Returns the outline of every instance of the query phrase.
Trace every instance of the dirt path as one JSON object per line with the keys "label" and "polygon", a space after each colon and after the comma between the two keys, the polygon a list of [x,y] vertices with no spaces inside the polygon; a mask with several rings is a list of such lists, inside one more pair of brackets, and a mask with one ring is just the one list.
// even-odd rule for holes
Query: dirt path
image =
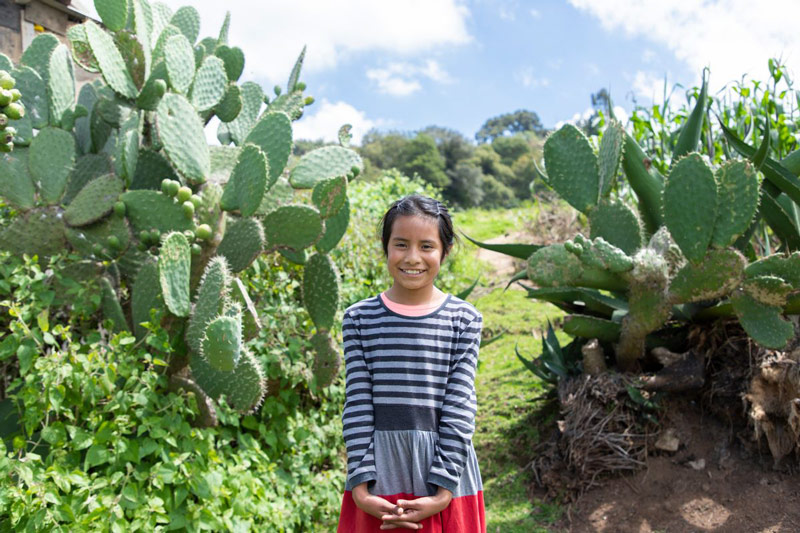
{"label": "dirt path", "polygon": [[[505,286],[513,275],[523,267],[524,261],[512,257],[501,253],[488,250],[483,248],[479,248],[476,255],[477,259],[487,262],[491,266],[491,270],[486,273],[487,279],[492,289],[498,286]],[[510,233],[485,241],[490,244],[498,244],[521,243],[530,242],[531,237],[527,232],[523,232]],[[523,289],[514,283],[511,288],[519,290]]]}

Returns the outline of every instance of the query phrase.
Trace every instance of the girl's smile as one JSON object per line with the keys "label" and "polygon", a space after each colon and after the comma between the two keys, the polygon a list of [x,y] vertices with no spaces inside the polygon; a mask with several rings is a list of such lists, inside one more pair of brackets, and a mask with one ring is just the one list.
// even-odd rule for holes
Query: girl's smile
{"label": "girl's smile", "polygon": [[393,223],[387,251],[387,265],[394,282],[387,294],[393,301],[411,305],[429,303],[439,291],[432,285],[438,273],[443,255],[443,249],[437,220],[429,217],[419,216],[400,216]]}

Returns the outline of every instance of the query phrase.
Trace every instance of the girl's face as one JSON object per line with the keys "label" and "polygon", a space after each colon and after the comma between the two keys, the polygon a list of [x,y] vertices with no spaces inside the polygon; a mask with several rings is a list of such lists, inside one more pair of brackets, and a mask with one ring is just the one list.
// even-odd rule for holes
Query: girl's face
{"label": "girl's face", "polygon": [[430,290],[439,271],[444,249],[439,235],[438,220],[429,217],[417,216],[400,216],[394,220],[389,240],[387,261],[390,274],[394,281],[394,287],[412,292]]}

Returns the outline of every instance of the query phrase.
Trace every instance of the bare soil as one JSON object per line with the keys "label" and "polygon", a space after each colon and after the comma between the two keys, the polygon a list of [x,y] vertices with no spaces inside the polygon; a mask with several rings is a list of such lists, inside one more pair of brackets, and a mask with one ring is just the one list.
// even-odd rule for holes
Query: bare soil
{"label": "bare soil", "polygon": [[681,444],[676,453],[656,452],[648,458],[647,468],[632,476],[606,480],[601,487],[590,490],[569,507],[558,529],[574,532],[633,533],[668,532],[800,532],[800,475],[791,471],[785,465],[779,470],[774,469],[768,450],[749,450],[732,430],[710,415],[702,413],[698,404],[691,401],[670,403],[662,428],[673,428]]}

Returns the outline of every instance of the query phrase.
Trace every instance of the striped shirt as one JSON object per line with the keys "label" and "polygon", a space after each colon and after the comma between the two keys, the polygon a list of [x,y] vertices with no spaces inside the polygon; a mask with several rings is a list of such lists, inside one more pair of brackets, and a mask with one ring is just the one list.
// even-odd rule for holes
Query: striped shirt
{"label": "striped shirt", "polygon": [[361,483],[378,479],[375,464],[374,435],[375,431],[416,430],[438,432],[438,438],[432,464],[426,481],[453,491],[459,482],[471,445],[477,406],[474,383],[483,317],[472,305],[450,294],[439,307],[427,315],[411,317],[394,313],[376,296],[354,304],[345,311],[343,329],[346,375],[346,397],[342,420],[348,459],[347,487],[351,488]]}

